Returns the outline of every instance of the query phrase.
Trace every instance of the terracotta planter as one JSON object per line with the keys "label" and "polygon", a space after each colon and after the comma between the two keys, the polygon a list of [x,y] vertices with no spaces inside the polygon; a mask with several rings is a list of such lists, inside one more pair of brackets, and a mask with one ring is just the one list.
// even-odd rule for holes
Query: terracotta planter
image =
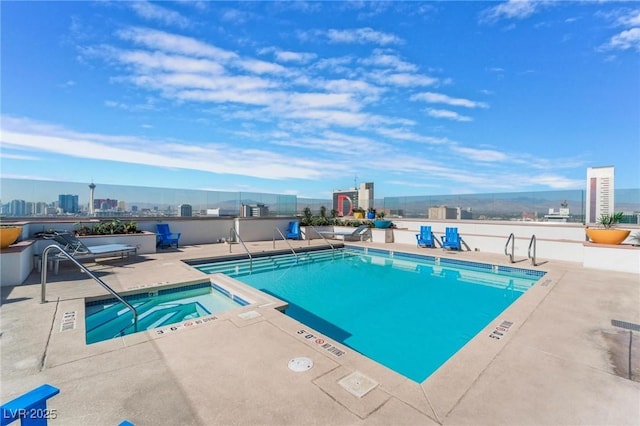
{"label": "terracotta planter", "polygon": [[0,227],[0,248],[4,249],[8,247],[16,241],[20,235],[22,231],[22,227],[8,227],[2,226],[4,227]]}
{"label": "terracotta planter", "polygon": [[595,229],[587,228],[586,233],[589,238],[593,243],[604,244],[616,245],[621,243],[627,238],[631,231],[630,230],[610,229]]}

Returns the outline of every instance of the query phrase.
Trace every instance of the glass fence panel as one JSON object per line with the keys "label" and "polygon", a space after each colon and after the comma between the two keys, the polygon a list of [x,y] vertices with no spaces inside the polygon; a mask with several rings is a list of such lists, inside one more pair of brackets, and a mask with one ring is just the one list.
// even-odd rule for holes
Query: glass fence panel
{"label": "glass fence panel", "polygon": [[[56,216],[82,216],[103,217],[126,216],[138,217],[193,216],[288,216],[301,215],[308,207],[313,215],[319,215],[323,207],[328,217],[334,208],[332,199],[299,198],[294,195],[265,193],[212,191],[68,182],[44,181],[3,178],[0,182],[0,214],[5,217]],[[551,191],[474,194],[455,194],[390,197],[374,200],[374,207],[392,218],[493,220],[515,220],[585,222],[585,190]],[[638,223],[640,219],[640,188],[615,190],[615,211],[624,211],[623,223]]]}

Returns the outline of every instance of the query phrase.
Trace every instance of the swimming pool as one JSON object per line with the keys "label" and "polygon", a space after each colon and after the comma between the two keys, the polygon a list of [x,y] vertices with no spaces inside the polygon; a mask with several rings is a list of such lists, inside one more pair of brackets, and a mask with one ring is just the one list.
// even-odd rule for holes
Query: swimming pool
{"label": "swimming pool", "polygon": [[289,304],[286,314],[321,333],[417,382],[422,382],[543,276],[545,272],[448,259],[390,252],[380,250],[347,248],[337,256],[330,251],[306,253],[304,260],[286,256],[279,259],[254,259],[251,272],[239,261],[194,266],[201,271],[217,272],[227,268],[228,274],[255,288],[284,300]]}
{"label": "swimming pool", "polygon": [[[137,332],[162,327],[186,321],[192,324],[192,320],[229,310],[249,304],[249,302],[214,283],[206,282],[175,287],[155,289],[124,296],[125,300],[137,310],[138,316]],[[85,307],[86,343],[90,344],[134,333],[133,314],[127,307],[116,299],[110,298],[87,301]]]}

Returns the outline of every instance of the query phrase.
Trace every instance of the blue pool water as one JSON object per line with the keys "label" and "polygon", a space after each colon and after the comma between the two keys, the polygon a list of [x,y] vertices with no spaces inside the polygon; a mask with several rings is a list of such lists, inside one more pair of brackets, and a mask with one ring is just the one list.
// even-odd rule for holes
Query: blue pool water
{"label": "blue pool water", "polygon": [[[223,312],[249,303],[239,298],[231,295],[215,285],[208,283],[202,283],[175,288],[155,290],[123,297],[138,311],[138,331],[157,328],[187,320],[191,320],[216,313]],[[86,344],[90,344],[130,334],[136,332],[132,324],[133,314],[126,306],[114,298],[110,298],[85,303]]]}
{"label": "blue pool water", "polygon": [[[226,272],[251,286],[273,295],[289,303],[286,314],[314,329],[417,382],[423,381],[518,298],[542,276],[543,272],[505,267],[495,268],[490,265],[476,264],[395,253],[392,257],[383,253],[369,254],[347,251],[344,255],[308,254],[311,259],[288,263],[268,262],[255,259],[251,273],[237,261]],[[214,272],[221,269],[220,264],[195,266],[200,270]],[[269,263],[272,267],[263,267],[262,263]]]}

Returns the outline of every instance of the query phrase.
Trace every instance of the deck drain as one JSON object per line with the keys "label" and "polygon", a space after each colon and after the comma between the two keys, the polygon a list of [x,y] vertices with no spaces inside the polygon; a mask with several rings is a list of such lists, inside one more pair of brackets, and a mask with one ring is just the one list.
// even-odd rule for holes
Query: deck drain
{"label": "deck drain", "polygon": [[359,398],[364,396],[376,387],[378,386],[378,383],[371,379],[358,372],[353,372],[353,373],[341,379],[338,383],[340,385],[349,392]]}
{"label": "deck drain", "polygon": [[308,370],[312,368],[314,364],[310,358],[306,357],[297,357],[290,360],[288,364],[288,368],[293,371],[298,372],[303,372]]}

